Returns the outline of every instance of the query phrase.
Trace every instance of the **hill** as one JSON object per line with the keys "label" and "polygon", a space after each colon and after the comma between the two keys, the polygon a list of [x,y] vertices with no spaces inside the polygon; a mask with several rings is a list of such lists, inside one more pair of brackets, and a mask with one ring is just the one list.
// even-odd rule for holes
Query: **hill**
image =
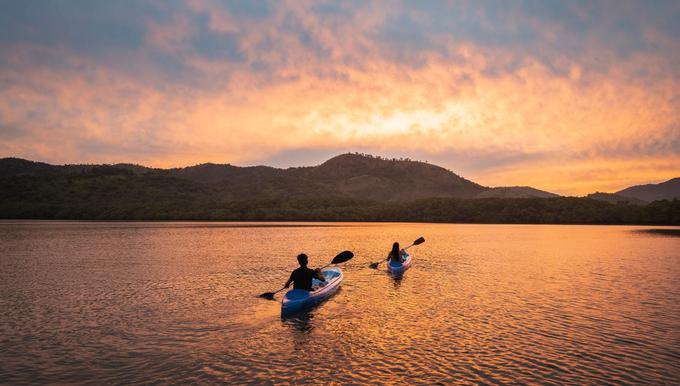
{"label": "hill", "polygon": [[598,192],[585,196],[585,198],[617,204],[644,205],[646,202],[637,198],[627,197],[617,194]]}
{"label": "hill", "polygon": [[537,197],[542,198],[559,197],[559,195],[526,186],[516,186],[514,187],[498,187],[489,189],[478,194],[475,198],[528,198]]}
{"label": "hill", "polygon": [[659,184],[650,184],[633,186],[616,192],[617,195],[635,198],[643,201],[650,202],[657,200],[669,200],[677,198],[680,198],[680,176]]}
{"label": "hill", "polygon": [[487,188],[461,177],[448,170],[438,166],[422,162],[399,159],[388,159],[358,154],[343,154],[330,159],[317,167],[292,169],[293,173],[306,179],[320,183],[343,196],[375,200],[384,200],[405,201],[435,197],[445,197],[472,198]]}
{"label": "hill", "polygon": [[216,164],[208,163],[184,168],[164,169],[155,169],[129,164],[105,165],[69,165],[57,166],[13,158],[0,159],[0,177],[23,176],[52,176],[91,172],[97,168],[125,170],[141,175],[171,178],[191,182],[220,192],[222,199],[235,200],[280,198],[303,198],[338,197],[387,201],[404,201],[434,197],[471,198],[488,189],[438,166],[416,161],[404,160],[390,160],[361,154],[342,154],[317,166],[282,169],[264,166],[240,167],[227,164]]}
{"label": "hill", "polygon": [[357,154],[345,154],[334,157],[318,166],[280,169],[265,166],[245,167],[215,164],[205,164],[179,169],[167,170],[168,175],[201,183],[214,185],[219,188],[232,199],[296,197],[300,198],[329,197],[341,197],[387,201],[402,201],[435,197],[447,197],[470,198],[483,191],[488,189],[437,166],[411,160],[389,160],[377,157]]}
{"label": "hill", "polygon": [[2,158],[0,161],[0,178],[5,177],[25,175],[39,175],[43,174],[56,173],[59,171],[59,167],[40,162],[30,161],[18,158]]}
{"label": "hill", "polygon": [[100,165],[52,165],[13,158],[0,159],[0,218],[120,220],[238,220],[379,221],[462,222],[496,223],[643,224],[680,225],[680,200],[654,202],[644,205],[631,205],[585,198],[563,197],[528,187],[486,188],[438,166],[409,160],[386,159],[356,154],[343,154],[317,166],[282,169],[263,166],[241,167],[231,165],[205,164],[185,168],[157,169],[132,164]]}

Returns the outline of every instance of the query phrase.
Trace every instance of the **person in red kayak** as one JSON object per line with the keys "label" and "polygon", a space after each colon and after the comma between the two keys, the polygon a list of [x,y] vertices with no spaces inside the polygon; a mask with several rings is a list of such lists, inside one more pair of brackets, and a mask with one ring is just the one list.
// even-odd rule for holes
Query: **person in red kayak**
{"label": "person in red kayak", "polygon": [[397,243],[396,241],[393,245],[392,249],[388,255],[386,260],[388,261],[392,261],[396,262],[400,265],[403,261],[403,256],[406,254],[405,251],[400,249],[398,241]]}
{"label": "person in red kayak", "polygon": [[307,267],[308,261],[308,256],[303,253],[296,257],[300,266],[291,273],[290,277],[283,287],[288,288],[292,282],[294,285],[293,289],[300,289],[309,291],[313,291],[312,283],[315,278],[323,283],[325,279],[320,269],[316,269],[314,270]]}

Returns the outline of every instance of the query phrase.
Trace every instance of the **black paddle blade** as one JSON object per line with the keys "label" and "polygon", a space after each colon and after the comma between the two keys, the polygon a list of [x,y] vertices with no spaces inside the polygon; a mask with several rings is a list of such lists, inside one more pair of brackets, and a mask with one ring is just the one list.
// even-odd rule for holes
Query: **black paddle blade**
{"label": "black paddle blade", "polygon": [[380,263],[381,262],[376,262],[372,263],[368,266],[371,268],[378,268],[378,267]]}
{"label": "black paddle blade", "polygon": [[274,297],[275,293],[273,292],[267,292],[259,295],[260,298],[264,298],[270,300],[274,300]]}
{"label": "black paddle blade", "polygon": [[425,241],[424,237],[421,237],[419,238],[413,242],[413,245],[418,245],[424,243]]}
{"label": "black paddle blade", "polygon": [[353,258],[354,254],[350,251],[344,251],[340,253],[333,259],[331,264],[336,264],[343,263]]}

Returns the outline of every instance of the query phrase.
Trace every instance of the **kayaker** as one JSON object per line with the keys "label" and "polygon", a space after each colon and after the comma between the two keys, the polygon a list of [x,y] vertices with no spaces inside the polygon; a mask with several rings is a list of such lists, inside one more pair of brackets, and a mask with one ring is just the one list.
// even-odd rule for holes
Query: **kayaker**
{"label": "kayaker", "polygon": [[308,256],[303,253],[297,256],[298,263],[300,264],[300,267],[296,269],[291,273],[290,277],[284,286],[285,288],[289,287],[291,283],[294,283],[294,289],[300,289],[310,291],[312,291],[312,282],[314,278],[322,282],[326,281],[320,269],[312,270],[314,269],[307,268],[308,260]]}
{"label": "kayaker", "polygon": [[399,244],[398,242],[394,242],[392,249],[388,255],[386,260],[389,261],[394,261],[400,264],[403,262],[403,256],[405,255],[405,251],[400,249]]}

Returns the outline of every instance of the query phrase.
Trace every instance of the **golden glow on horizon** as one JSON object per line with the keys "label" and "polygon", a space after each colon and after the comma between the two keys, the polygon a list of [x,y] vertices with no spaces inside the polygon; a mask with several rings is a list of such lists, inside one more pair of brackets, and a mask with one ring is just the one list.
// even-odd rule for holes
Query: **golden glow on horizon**
{"label": "golden glow on horizon", "polygon": [[[680,156],[671,140],[680,137],[679,80],[657,58],[638,53],[602,70],[589,67],[591,62],[559,58],[568,71],[562,75],[533,58],[524,58],[510,71],[489,74],[488,67],[517,61],[515,51],[499,48],[492,50],[464,42],[446,42],[441,44],[456,61],[431,53],[421,54],[422,65],[399,64],[380,55],[380,46],[362,36],[383,19],[369,11],[356,16],[356,25],[325,25],[309,15],[303,6],[292,2],[289,7],[319,40],[331,48],[328,59],[314,58],[298,40],[282,34],[280,40],[288,56],[280,58],[280,51],[260,52],[257,47],[286,15],[278,14],[247,30],[239,44],[242,51],[277,64],[268,72],[256,72],[240,62],[226,64],[198,56],[188,56],[185,61],[191,71],[199,71],[215,79],[215,87],[195,87],[185,84],[148,84],[61,48],[20,46],[5,58],[16,66],[1,71],[0,80],[6,85],[0,94],[0,113],[6,126],[22,128],[19,136],[2,138],[0,156],[15,156],[61,163],[86,162],[134,162],[157,167],[182,166],[204,162],[243,164],[260,163],[281,152],[327,149],[329,153],[355,150],[376,154],[398,154],[417,159],[428,159],[480,184],[495,186],[527,185],[563,194],[584,194],[596,191],[614,191],[633,184],[662,181],[680,175]],[[180,15],[170,23],[150,22],[146,43],[155,50],[171,54],[179,52],[196,27]],[[243,31],[242,22],[211,2],[191,1],[191,8],[212,13],[209,26],[215,31]],[[31,58],[42,53],[70,64],[72,71],[30,64]],[[366,52],[358,64],[345,63],[344,57],[355,58],[357,52]],[[142,61],[139,71],[153,74],[154,68]]]}

